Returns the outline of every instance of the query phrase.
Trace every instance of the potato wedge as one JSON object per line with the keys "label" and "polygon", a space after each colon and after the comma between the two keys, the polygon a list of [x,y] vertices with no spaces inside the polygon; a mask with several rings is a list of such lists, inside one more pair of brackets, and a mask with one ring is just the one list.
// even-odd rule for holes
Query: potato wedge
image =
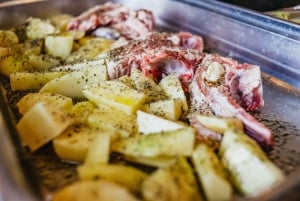
{"label": "potato wedge", "polygon": [[123,111],[128,114],[134,114],[139,107],[144,103],[145,98],[144,94],[133,89],[120,82],[114,81],[104,81],[96,84],[86,85],[82,91],[85,97],[91,101],[97,104],[105,104]]}
{"label": "potato wedge", "polygon": [[55,107],[52,105],[48,105],[40,102],[34,105],[20,120],[17,125],[17,129],[23,142],[29,147],[32,152],[36,150],[53,139],[59,135],[68,127],[73,123],[73,119],[68,116],[68,113],[60,109]]}
{"label": "potato wedge", "polygon": [[83,70],[71,72],[65,75],[58,78],[52,80],[45,84],[40,90],[40,92],[48,92],[55,93],[75,98],[80,97],[84,97],[82,93],[82,90],[85,85],[90,84],[101,82],[101,81],[106,80],[107,76],[106,75],[106,67],[104,66],[90,66],[90,67],[83,69]]}
{"label": "potato wedge", "polygon": [[146,96],[145,102],[147,103],[160,100],[166,99],[167,97],[163,89],[150,78],[147,77],[142,74],[142,72],[135,68],[134,67],[131,71],[131,73],[130,77],[132,81],[134,84],[135,89],[136,89],[140,92],[144,93]]}
{"label": "potato wedge", "polygon": [[94,59],[97,55],[109,49],[113,41],[108,39],[100,38],[95,38],[97,37],[93,38],[88,41],[77,50],[73,52],[66,58],[65,63],[67,63],[67,64],[80,62],[87,61]]}
{"label": "potato wedge", "polygon": [[85,164],[106,163],[108,163],[110,154],[110,150],[111,134],[105,133],[101,133],[96,136],[93,141],[90,145],[89,147],[86,155],[84,161]]}
{"label": "potato wedge", "polygon": [[13,54],[15,55],[11,55],[3,57],[0,61],[0,73],[8,77],[13,73],[22,71],[26,71],[26,70],[31,68],[30,64],[28,63],[28,59],[23,55],[17,54]]}
{"label": "potato wedge", "polygon": [[174,99],[178,99],[181,101],[182,107],[182,114],[183,116],[187,114],[188,110],[187,99],[186,101],[186,96],[180,82],[178,78],[175,74],[171,74],[164,78],[160,81],[159,85],[165,92],[169,98]]}
{"label": "potato wedge", "polygon": [[146,112],[154,114],[161,117],[175,121],[179,119],[179,118],[182,114],[182,105],[180,100],[178,99],[172,99],[170,100],[162,100],[153,102],[143,105],[142,110]]}
{"label": "potato wedge", "polygon": [[166,132],[156,133],[151,134],[147,135],[140,135],[135,137],[127,138],[122,139],[112,144],[112,150],[121,153],[125,155],[139,157],[137,156],[147,157],[170,156],[191,156],[194,145],[195,139],[195,130],[191,127],[185,127],[178,130]]}
{"label": "potato wedge", "polygon": [[167,131],[172,131],[183,128],[185,125],[182,123],[176,122],[169,120],[163,118],[155,115],[138,110],[137,112],[137,116],[138,132],[144,135],[162,132]]}
{"label": "potato wedge", "polygon": [[116,183],[125,187],[130,190],[130,191],[135,193],[139,192],[141,183],[146,179],[148,175],[140,170],[136,168],[130,166],[111,164],[107,164],[100,163],[96,164],[85,164],[78,167],[77,170],[79,177],[80,180],[94,180],[101,179]]}
{"label": "potato wedge", "polygon": [[12,31],[6,30],[8,31],[0,30],[0,47],[7,47],[11,46],[15,44],[18,44],[19,42],[18,36]]}
{"label": "potato wedge", "polygon": [[101,180],[99,181],[84,181],[76,182],[68,186],[67,186],[55,193],[52,200],[55,201],[111,201],[138,201],[127,189],[121,186],[111,182]]}
{"label": "potato wedge", "polygon": [[180,200],[189,201],[200,201],[202,200],[198,190],[196,180],[193,173],[192,169],[189,165],[185,158],[179,157],[176,163],[166,168],[161,168],[157,170],[151,175],[146,179],[142,185],[142,194],[145,200],[150,201],[176,201]]}
{"label": "potato wedge", "polygon": [[198,122],[207,128],[219,133],[222,134],[228,129],[233,128],[237,128],[243,130],[243,124],[239,119],[235,118],[226,118],[214,116],[209,116],[197,114],[195,116]]}
{"label": "potato wedge", "polygon": [[65,59],[71,54],[73,43],[73,36],[67,35],[49,35],[45,37],[45,49],[46,53],[55,57],[59,57],[63,59]]}
{"label": "potato wedge", "polygon": [[[95,139],[98,135],[102,135],[103,131],[102,131],[95,129],[91,129],[91,128],[84,125],[73,125],[67,129],[60,135],[55,138],[52,143],[55,151],[58,157],[63,160],[67,161],[71,161],[84,162],[87,153],[89,148]],[[109,134],[111,133],[106,133]]]}
{"label": "potato wedge", "polygon": [[55,66],[58,66],[60,63],[60,59],[57,58],[50,55],[45,54],[33,55],[35,54],[31,54],[29,55],[28,56],[28,63],[31,65],[32,69],[32,70],[43,71],[47,70]]}
{"label": "potato wedge", "polygon": [[79,102],[75,104],[72,108],[70,112],[70,116],[71,114],[72,118],[74,118],[76,122],[83,124],[87,124],[87,121],[88,117],[93,111],[96,107],[97,106],[93,103],[89,101],[82,101],[84,102]]}
{"label": "potato wedge", "polygon": [[256,142],[245,134],[239,129],[228,129],[224,134],[219,153],[224,166],[228,171],[233,182],[235,186],[240,192],[246,196],[251,197],[255,197],[279,184],[285,177],[281,170],[272,163],[267,157]]}
{"label": "potato wedge", "polygon": [[126,137],[133,136],[137,134],[137,129],[136,116],[134,115],[129,115],[122,111],[111,107],[106,105],[98,105],[98,107],[93,110],[91,114],[88,115],[86,123],[88,125],[91,127],[96,128],[102,130],[110,131],[115,134],[115,137],[111,140],[113,141],[117,140],[120,137]]}
{"label": "potato wedge", "polygon": [[42,20],[38,18],[30,18],[29,24],[27,25],[26,30],[26,34],[27,38],[32,39],[36,39],[43,38],[48,35],[50,34],[54,34],[56,31],[55,27],[52,24],[45,20]]}
{"label": "potato wedge", "polygon": [[28,93],[19,100],[17,104],[18,109],[19,113],[23,115],[33,107],[36,103],[41,102],[45,103],[48,105],[53,105],[53,106],[58,108],[59,109],[67,110],[67,111],[71,110],[71,109],[73,105],[72,99],[69,97],[63,96],[58,94],[50,93]]}
{"label": "potato wedge", "polygon": [[203,189],[205,196],[208,201],[228,201],[232,199],[233,194],[233,190],[231,185],[225,173],[225,170],[221,162],[217,156],[214,152],[208,145],[204,144],[198,144],[198,145],[193,152],[192,157],[192,161],[196,171],[198,177]]}
{"label": "potato wedge", "polygon": [[44,85],[52,80],[56,79],[65,75],[67,73],[65,72],[19,72],[15,72],[10,75],[10,84],[13,91],[23,91],[33,89],[41,89]]}

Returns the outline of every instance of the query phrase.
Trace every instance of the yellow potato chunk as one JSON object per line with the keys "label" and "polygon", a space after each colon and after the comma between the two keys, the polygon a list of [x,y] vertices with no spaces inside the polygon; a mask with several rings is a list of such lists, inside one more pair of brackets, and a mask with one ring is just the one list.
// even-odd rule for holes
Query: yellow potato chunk
{"label": "yellow potato chunk", "polygon": [[53,139],[59,135],[68,127],[73,123],[73,121],[66,112],[60,109],[55,107],[52,105],[48,105],[40,102],[34,105],[20,120],[17,125],[17,129],[23,142],[29,147],[32,152],[36,150]]}
{"label": "yellow potato chunk", "polygon": [[86,98],[87,98],[91,101],[97,104],[104,104],[121,110],[127,113],[128,114],[134,114],[138,108],[142,105],[145,99],[145,95],[142,93],[135,90],[120,82],[114,81],[104,81],[96,84],[90,85],[85,86],[82,92]]}

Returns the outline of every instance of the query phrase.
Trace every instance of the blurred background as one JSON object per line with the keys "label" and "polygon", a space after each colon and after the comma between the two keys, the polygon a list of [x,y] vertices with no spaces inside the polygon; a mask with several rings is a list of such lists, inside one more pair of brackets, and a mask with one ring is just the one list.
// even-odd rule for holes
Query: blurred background
{"label": "blurred background", "polygon": [[300,0],[222,0],[220,1],[226,2],[240,6],[260,11],[268,11],[275,10],[283,8],[290,7],[300,4]]}

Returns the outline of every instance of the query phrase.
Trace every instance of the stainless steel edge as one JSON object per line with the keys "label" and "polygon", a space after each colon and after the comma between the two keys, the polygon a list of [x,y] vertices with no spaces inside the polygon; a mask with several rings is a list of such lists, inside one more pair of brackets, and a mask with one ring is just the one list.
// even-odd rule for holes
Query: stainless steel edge
{"label": "stainless steel edge", "polygon": [[220,2],[208,0],[197,1],[193,0],[182,0],[187,4],[179,6],[182,7],[176,11],[170,9],[170,15],[164,15],[164,19],[176,27],[191,30],[200,34],[206,39],[206,43],[210,48],[219,50],[223,54],[227,56],[233,57],[242,61],[255,63],[261,66],[264,71],[296,87],[300,88],[300,29],[299,25],[276,19],[266,15]]}

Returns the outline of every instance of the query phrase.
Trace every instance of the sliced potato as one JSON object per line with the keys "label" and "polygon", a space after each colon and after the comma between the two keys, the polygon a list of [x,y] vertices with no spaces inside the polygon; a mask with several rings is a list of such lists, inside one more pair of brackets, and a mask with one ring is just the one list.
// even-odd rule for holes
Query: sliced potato
{"label": "sliced potato", "polygon": [[74,118],[76,122],[84,124],[87,124],[87,121],[88,117],[93,111],[96,107],[97,106],[93,103],[89,101],[82,101],[84,102],[79,102],[74,105],[71,110],[70,113],[72,117],[73,118]]}
{"label": "sliced potato", "polygon": [[108,163],[110,154],[110,150],[111,134],[105,133],[100,133],[102,134],[98,134],[90,145],[88,149],[87,153],[85,157],[84,163],[87,164],[104,163]]}
{"label": "sliced potato", "polygon": [[214,116],[208,116],[199,114],[195,114],[195,118],[204,126],[207,128],[219,133],[222,134],[228,129],[233,128],[237,128],[243,130],[243,124],[239,119],[235,118],[226,118]]}
{"label": "sliced potato", "polygon": [[5,30],[0,30],[0,47],[7,47],[11,46],[15,44],[18,44],[19,42],[18,36],[12,31],[7,30],[3,31]]}
{"label": "sliced potato", "polygon": [[26,31],[26,36],[30,39],[36,39],[43,38],[48,35],[50,34],[54,34],[56,31],[55,27],[50,23],[45,20],[42,20],[38,18],[31,18],[28,25],[27,24]]}
{"label": "sliced potato", "polygon": [[89,40],[82,46],[77,50],[73,52],[66,58],[65,62],[68,63],[73,63],[87,61],[94,59],[97,55],[109,49],[113,41],[108,39],[100,38],[96,38],[96,37]]}
{"label": "sliced potato", "polygon": [[91,101],[97,104],[104,104],[121,110],[127,113],[128,114],[134,114],[138,108],[142,105],[145,99],[145,95],[144,94],[133,89],[120,82],[114,81],[104,81],[96,84],[90,85],[85,86],[82,92],[86,98],[87,98]]}
{"label": "sliced potato", "polygon": [[182,105],[180,100],[178,99],[173,99],[169,100],[162,100],[154,102],[153,102],[143,105],[142,110],[146,112],[151,113],[164,118],[177,121],[182,114]]}
{"label": "sliced potato", "polygon": [[79,177],[80,180],[94,180],[101,179],[116,183],[125,187],[131,191],[136,193],[139,192],[140,186],[142,182],[146,179],[148,175],[140,170],[136,168],[129,166],[120,165],[112,164],[107,164],[99,163],[97,164],[85,164],[78,167],[77,170]]}
{"label": "sliced potato", "polygon": [[113,132],[116,136],[111,140],[114,141],[120,136],[123,137],[127,137],[136,135],[137,131],[136,115],[129,115],[122,111],[111,107],[106,105],[98,105],[98,107],[93,110],[91,114],[88,115],[86,123],[91,127],[96,128],[101,130],[105,130]]}
{"label": "sliced potato", "polygon": [[85,85],[90,84],[101,82],[101,81],[106,80],[107,75],[106,72],[106,67],[104,66],[90,66],[90,67],[83,69],[83,70],[71,72],[65,75],[58,78],[52,80],[43,86],[40,90],[40,92],[49,92],[56,93],[67,96],[75,98],[78,97],[84,97],[82,93],[82,90]]}
{"label": "sliced potato", "polygon": [[180,123],[165,119],[161,117],[148,113],[138,110],[137,112],[137,116],[138,132],[145,135],[150,134],[162,132],[167,131],[172,131],[183,128],[185,125],[182,123]]}
{"label": "sliced potato", "polygon": [[60,77],[66,74],[66,72],[19,72],[15,72],[10,75],[10,84],[13,91],[23,90],[38,89],[42,88],[44,85],[50,81]]}
{"label": "sliced potato", "polygon": [[135,89],[139,90],[137,91],[143,92],[146,96],[145,102],[147,103],[160,100],[166,99],[167,97],[163,89],[150,78],[147,77],[142,74],[142,72],[135,68],[132,68],[130,77],[132,81],[134,84]]}
{"label": "sliced potato", "polygon": [[37,55],[32,54],[28,55],[28,63],[32,66],[32,70],[43,71],[47,70],[51,68],[60,64],[60,59],[57,58],[50,55],[43,54]]}
{"label": "sliced potato", "polygon": [[146,135],[142,135],[134,137],[122,139],[112,144],[112,150],[121,153],[125,155],[139,157],[137,156],[147,157],[170,156],[191,156],[194,145],[195,139],[195,130],[191,127],[185,127],[178,130],[166,132],[157,133]]}
{"label": "sliced potato", "polygon": [[279,184],[285,177],[281,170],[272,163],[267,157],[256,142],[245,134],[239,129],[228,129],[224,134],[220,149],[220,155],[222,162],[224,166],[228,171],[233,182],[236,188],[243,194],[249,197],[257,196]]}
{"label": "sliced potato", "polygon": [[178,99],[180,100],[182,105],[183,115],[186,115],[188,111],[188,107],[187,103],[186,96],[182,87],[180,81],[176,75],[175,74],[171,74],[164,78],[160,81],[159,85],[165,92],[169,98],[174,99]]}
{"label": "sliced potato", "polygon": [[73,121],[64,110],[57,108],[52,105],[48,105],[40,102],[34,105],[21,119],[17,125],[17,129],[23,142],[29,147],[32,152],[36,150],[45,144],[49,142],[54,138],[61,134],[65,129],[73,123]]}
{"label": "sliced potato", "polygon": [[65,110],[69,110],[72,108],[73,104],[72,99],[69,97],[63,96],[58,94],[50,93],[28,93],[19,100],[17,104],[18,109],[19,113],[23,115],[33,107],[36,103],[41,102],[48,104],[46,105],[51,105],[51,104],[55,107]]}
{"label": "sliced potato", "polygon": [[199,144],[193,152],[192,156],[192,160],[200,182],[201,182],[204,193],[208,201],[227,201],[232,199],[233,194],[233,190],[231,185],[226,176],[225,171],[220,160],[219,160],[217,156],[214,152],[208,145],[204,144]]}
{"label": "sliced potato", "polygon": [[133,81],[129,76],[125,75],[123,76],[122,76],[116,79],[116,81],[119,81],[128,86],[132,88],[135,88],[134,82]]}
{"label": "sliced potato", "polygon": [[97,136],[102,134],[103,131],[102,131],[95,129],[91,129],[91,128],[84,125],[73,125],[67,129],[60,135],[53,140],[53,146],[56,153],[59,158],[66,161],[73,161],[82,162],[84,161],[89,148]]}
{"label": "sliced potato", "polygon": [[121,186],[111,182],[101,180],[99,181],[84,181],[76,182],[68,186],[67,186],[55,193],[52,200],[55,201],[111,201],[138,201],[127,189]]}
{"label": "sliced potato", "polygon": [[202,200],[198,190],[196,180],[193,173],[192,169],[188,163],[185,158],[179,157],[176,163],[166,168],[161,168],[157,170],[151,175],[146,179],[142,185],[142,194],[145,200],[150,201],[176,201],[180,200],[189,201],[198,201]]}
{"label": "sliced potato", "polygon": [[72,49],[73,43],[73,36],[63,35],[47,35],[45,39],[45,49],[46,53],[55,57],[59,57],[63,59],[66,59],[70,54]]}
{"label": "sliced potato", "polygon": [[68,22],[72,19],[72,16],[67,14],[57,14],[52,16],[51,16],[49,20],[50,20],[51,24],[53,24],[56,28],[57,29],[61,31],[65,31],[67,27]]}
{"label": "sliced potato", "polygon": [[30,64],[28,62],[27,58],[22,55],[18,54],[16,54],[14,55],[6,56],[0,60],[0,73],[1,73],[8,77],[13,73],[21,71],[24,71],[31,68]]}

